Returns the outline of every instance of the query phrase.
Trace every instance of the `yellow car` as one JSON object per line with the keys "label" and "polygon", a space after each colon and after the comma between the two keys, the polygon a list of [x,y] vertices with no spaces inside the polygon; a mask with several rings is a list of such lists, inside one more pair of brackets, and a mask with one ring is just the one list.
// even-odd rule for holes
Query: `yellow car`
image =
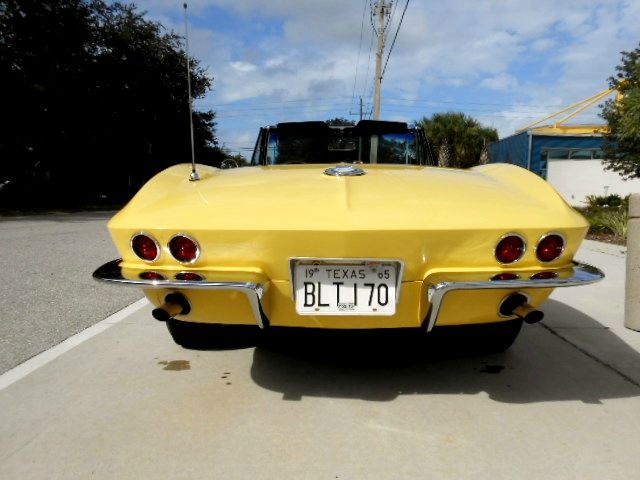
{"label": "yellow car", "polygon": [[600,280],[604,275],[596,268],[572,261],[589,224],[559,196],[547,182],[524,169],[506,164],[490,164],[463,170],[436,167],[423,131],[397,122],[361,121],[354,127],[330,127],[322,122],[284,123],[261,129],[250,167],[226,169],[197,165],[198,180],[191,179],[192,165],[176,165],[153,177],[109,224],[110,233],[122,258],[103,265],[93,274],[98,280],[139,286],[155,308],[152,316],[167,323],[174,340],[185,347],[193,344],[200,324],[279,326],[334,329],[421,328],[428,333],[435,327],[483,325],[487,334],[482,339],[492,351],[510,347],[523,322],[534,323],[543,317],[537,308],[556,287],[585,285]]}

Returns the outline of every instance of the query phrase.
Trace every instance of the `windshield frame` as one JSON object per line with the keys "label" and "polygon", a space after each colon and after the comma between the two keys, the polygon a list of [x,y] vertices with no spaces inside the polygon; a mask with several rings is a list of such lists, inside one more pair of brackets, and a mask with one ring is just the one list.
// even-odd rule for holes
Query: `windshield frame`
{"label": "windshield frame", "polygon": [[[251,165],[328,164],[348,163],[359,164],[406,165],[434,165],[428,142],[421,128],[401,122],[391,122],[364,120],[353,126],[330,126],[322,122],[296,122],[282,123],[261,129],[252,158]],[[392,155],[396,159],[404,157],[404,161],[378,161],[383,148],[387,149],[386,155]],[[372,151],[369,146],[376,143],[380,146]],[[284,135],[289,137],[287,141],[281,140]],[[406,140],[402,141],[403,135]]]}

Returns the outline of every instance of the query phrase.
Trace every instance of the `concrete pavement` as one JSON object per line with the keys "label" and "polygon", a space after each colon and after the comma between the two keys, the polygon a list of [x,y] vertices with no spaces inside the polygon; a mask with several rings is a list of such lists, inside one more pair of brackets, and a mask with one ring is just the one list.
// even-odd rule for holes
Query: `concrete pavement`
{"label": "concrete pavement", "polygon": [[400,336],[386,348],[367,338],[347,349],[337,336],[322,344],[303,334],[293,344],[271,340],[257,345],[251,332],[240,333],[234,341],[207,351],[185,350],[173,344],[163,325],[152,320],[147,306],[0,391],[0,479],[80,478],[371,479],[447,478],[456,479],[630,479],[640,473],[640,386],[640,334],[623,329],[619,263],[624,266],[624,257],[616,248],[588,241],[578,257],[604,268],[609,277],[598,286],[557,290],[544,309],[547,315],[543,324],[526,327],[510,351],[498,355],[470,356],[444,351],[434,353]]}

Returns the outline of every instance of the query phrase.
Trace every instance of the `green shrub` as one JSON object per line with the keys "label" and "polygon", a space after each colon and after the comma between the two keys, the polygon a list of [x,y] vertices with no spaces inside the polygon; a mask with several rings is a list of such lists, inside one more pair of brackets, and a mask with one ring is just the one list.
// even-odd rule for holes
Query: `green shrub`
{"label": "green shrub", "polygon": [[582,208],[578,209],[583,216],[590,222],[589,233],[607,233],[622,237],[626,237],[627,232],[628,218],[627,208],[623,207],[623,203],[617,207],[596,207]]}
{"label": "green shrub", "polygon": [[607,207],[620,207],[624,205],[625,199],[628,203],[628,196],[624,199],[617,194],[612,194],[604,196],[590,195],[586,197],[586,201],[588,208]]}

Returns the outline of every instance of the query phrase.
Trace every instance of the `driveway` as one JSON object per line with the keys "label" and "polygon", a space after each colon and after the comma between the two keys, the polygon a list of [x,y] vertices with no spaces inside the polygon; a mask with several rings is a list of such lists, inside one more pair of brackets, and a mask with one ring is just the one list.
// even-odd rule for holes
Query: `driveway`
{"label": "driveway", "polygon": [[452,348],[432,348],[400,333],[382,341],[379,336],[320,335],[282,331],[263,340],[247,329],[208,351],[186,350],[173,344],[163,325],[150,318],[150,307],[141,301],[122,315],[109,318],[103,332],[77,341],[77,345],[23,376],[16,376],[0,393],[0,478],[41,479],[93,478],[358,479],[511,479],[515,478],[592,479],[630,479],[640,471],[640,334],[623,329],[621,311],[624,256],[617,247],[588,242],[577,257],[603,267],[609,276],[601,285],[556,291],[545,307],[545,322],[526,327],[510,351],[495,355],[467,355]]}

